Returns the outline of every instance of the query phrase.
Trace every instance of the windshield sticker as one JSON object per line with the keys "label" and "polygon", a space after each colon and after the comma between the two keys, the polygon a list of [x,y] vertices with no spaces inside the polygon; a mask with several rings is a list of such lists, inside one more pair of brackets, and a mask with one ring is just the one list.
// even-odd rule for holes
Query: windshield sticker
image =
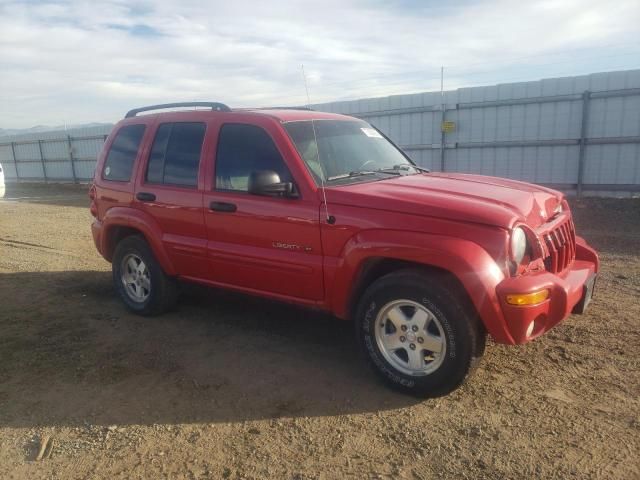
{"label": "windshield sticker", "polygon": [[373,128],[361,128],[361,129],[366,136],[373,138],[383,138],[381,134],[376,130]]}

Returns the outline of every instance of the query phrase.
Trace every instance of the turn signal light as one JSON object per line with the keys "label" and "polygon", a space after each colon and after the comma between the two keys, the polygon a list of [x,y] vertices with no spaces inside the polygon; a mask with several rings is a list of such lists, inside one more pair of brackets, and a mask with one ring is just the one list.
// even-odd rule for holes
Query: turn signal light
{"label": "turn signal light", "polygon": [[546,300],[549,296],[549,289],[544,289],[533,293],[519,294],[512,294],[506,295],[506,302],[511,305],[520,306],[536,305],[541,303]]}

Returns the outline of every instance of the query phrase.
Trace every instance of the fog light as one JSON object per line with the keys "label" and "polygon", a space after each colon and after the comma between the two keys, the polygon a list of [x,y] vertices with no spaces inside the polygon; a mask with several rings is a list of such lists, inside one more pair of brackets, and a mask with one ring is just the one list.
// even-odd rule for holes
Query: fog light
{"label": "fog light", "polygon": [[520,306],[536,305],[541,303],[546,300],[549,296],[549,291],[546,289],[545,289],[531,293],[523,294],[510,294],[506,296],[506,302],[511,305]]}

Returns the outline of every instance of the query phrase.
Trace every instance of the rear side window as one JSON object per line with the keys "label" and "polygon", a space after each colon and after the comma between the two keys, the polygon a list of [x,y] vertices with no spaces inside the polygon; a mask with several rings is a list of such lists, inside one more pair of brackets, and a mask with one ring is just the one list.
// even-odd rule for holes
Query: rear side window
{"label": "rear side window", "polygon": [[157,130],[150,155],[145,178],[147,183],[167,184],[191,187],[196,187],[202,147],[206,127],[204,123],[196,122],[181,122],[179,123],[169,123],[161,124]]}
{"label": "rear side window", "polygon": [[103,170],[103,179],[114,181],[130,181],[132,170],[145,129],[145,125],[129,125],[123,127],[118,131],[107,156]]}
{"label": "rear side window", "polygon": [[292,179],[283,159],[269,134],[260,127],[244,124],[224,124],[220,131],[215,167],[216,175],[215,183],[216,189],[248,192],[248,178],[253,171],[266,170],[271,170],[278,173],[282,182],[290,182]]}

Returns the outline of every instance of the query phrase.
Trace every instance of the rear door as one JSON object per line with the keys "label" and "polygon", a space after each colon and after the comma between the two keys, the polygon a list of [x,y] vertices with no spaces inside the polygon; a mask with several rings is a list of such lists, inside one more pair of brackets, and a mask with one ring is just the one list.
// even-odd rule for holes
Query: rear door
{"label": "rear door", "polygon": [[162,232],[162,241],[178,275],[202,278],[206,276],[206,232],[203,213],[203,181],[201,169],[207,127],[206,122],[195,121],[194,122],[159,122],[154,128],[153,142],[136,185],[135,203],[138,208],[152,216],[158,224]]}
{"label": "rear door", "polygon": [[135,186],[134,182],[135,172],[145,151],[144,146],[148,143],[149,135],[149,129],[145,123],[129,123],[116,127],[117,131],[111,134],[99,159],[94,176],[94,180],[97,211],[97,218],[102,219],[110,208],[122,206],[132,206]]}
{"label": "rear door", "polygon": [[[320,301],[324,297],[318,199],[311,191],[300,188],[300,178],[296,179],[284,159],[288,146],[283,132],[277,126],[266,123],[262,126],[234,121],[220,124],[215,152],[214,171],[208,180],[209,186],[204,195],[205,220],[208,237],[207,251],[210,268],[209,278],[216,283],[301,300],[311,303]],[[249,194],[247,188],[249,175],[256,170],[269,170],[277,172],[282,181],[291,181],[297,185],[298,198],[269,197]]]}

